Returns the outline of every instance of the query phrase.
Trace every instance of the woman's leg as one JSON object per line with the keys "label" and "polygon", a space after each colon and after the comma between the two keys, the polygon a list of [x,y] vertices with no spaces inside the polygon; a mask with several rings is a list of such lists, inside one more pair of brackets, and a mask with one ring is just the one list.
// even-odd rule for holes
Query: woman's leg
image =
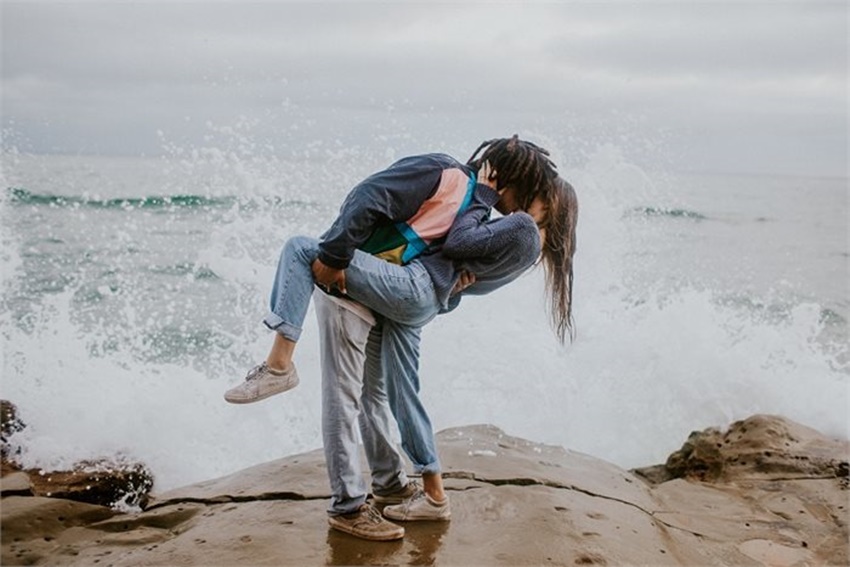
{"label": "woman's leg", "polygon": [[272,291],[270,305],[271,311],[264,320],[265,325],[276,332],[274,341],[266,362],[251,369],[243,382],[225,392],[224,397],[227,402],[238,404],[254,403],[298,386],[299,378],[291,359],[299,336],[314,287],[311,266],[318,253],[318,240],[306,237],[294,237],[286,242],[281,253]]}
{"label": "woman's leg", "polygon": [[276,332],[275,338],[266,362],[272,369],[285,370],[291,366],[296,342],[300,337],[304,320],[314,288],[314,284],[311,266],[318,254],[318,239],[296,235],[285,243],[280,256],[270,298],[270,312],[264,320],[265,325]]}
{"label": "woman's leg", "polygon": [[424,491],[434,500],[441,501],[445,499],[440,466],[433,429],[427,412],[419,397],[419,379],[418,370],[421,327],[403,325],[386,319],[383,326],[381,360],[387,381],[390,403],[399,426],[403,448],[413,463],[415,472],[422,474]]}
{"label": "woman's leg", "polygon": [[371,309],[376,313],[388,319],[412,326],[422,326],[436,316],[440,308],[431,276],[420,262],[415,261],[405,266],[396,265],[360,251],[355,251],[352,261],[346,271],[346,284],[348,296]]}
{"label": "woman's leg", "polygon": [[267,365],[274,370],[284,371],[291,367],[296,342],[286,338],[281,333],[276,333],[274,338],[272,347],[266,360]]}
{"label": "woman's leg", "polygon": [[[270,311],[264,320],[265,325],[276,332],[272,347],[265,363],[254,368],[247,375],[244,383],[225,392],[225,399],[232,403],[251,403],[294,388],[299,382],[292,359],[314,288],[312,265],[319,253],[319,241],[315,238],[296,236],[286,242],[281,253],[270,299]],[[430,275],[418,261],[406,266],[395,265],[357,250],[346,272],[348,296],[378,313],[410,325],[422,325],[434,318],[440,308]]]}
{"label": "woman's leg", "polygon": [[[380,314],[406,324],[419,325],[431,320],[437,314],[439,307],[430,276],[418,261],[405,266],[396,265],[357,250],[346,272],[348,296]],[[284,246],[280,257],[270,299],[270,312],[264,320],[265,325],[278,333],[266,362],[273,368],[284,369],[291,365],[295,345],[298,341],[314,287],[312,264],[319,255],[318,239],[298,235],[288,240]]]}

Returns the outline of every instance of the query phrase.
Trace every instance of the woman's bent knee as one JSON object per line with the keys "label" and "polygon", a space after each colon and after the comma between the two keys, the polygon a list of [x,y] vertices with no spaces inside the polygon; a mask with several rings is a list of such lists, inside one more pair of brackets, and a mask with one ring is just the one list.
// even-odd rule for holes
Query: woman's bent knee
{"label": "woman's bent knee", "polygon": [[285,243],[281,253],[282,256],[289,256],[293,255],[300,256],[311,261],[318,255],[318,239],[311,237],[298,235],[288,239]]}

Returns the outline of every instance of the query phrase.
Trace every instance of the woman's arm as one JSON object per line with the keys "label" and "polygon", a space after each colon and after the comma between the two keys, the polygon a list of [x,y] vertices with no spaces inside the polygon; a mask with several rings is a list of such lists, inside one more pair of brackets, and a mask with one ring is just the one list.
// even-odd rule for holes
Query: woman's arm
{"label": "woman's arm", "polygon": [[540,237],[535,220],[527,213],[521,211],[496,219],[489,219],[491,208],[499,199],[498,193],[487,187],[477,185],[473,202],[467,210],[456,219],[442,248],[442,252],[446,257],[459,260],[472,258],[484,260],[490,258],[500,257],[507,253],[515,253],[532,252],[535,258],[540,252]]}

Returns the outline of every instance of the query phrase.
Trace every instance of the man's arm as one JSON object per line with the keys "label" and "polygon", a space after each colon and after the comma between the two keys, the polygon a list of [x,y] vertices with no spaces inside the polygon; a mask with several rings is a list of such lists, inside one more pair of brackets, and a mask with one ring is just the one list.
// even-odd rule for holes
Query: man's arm
{"label": "man's arm", "polygon": [[397,162],[385,170],[375,173],[356,186],[344,201],[338,216],[327,232],[323,235],[318,258],[324,266],[336,270],[346,269],[355,251],[366,242],[378,224],[406,221],[417,212],[423,203],[435,193],[446,165],[433,155],[407,157]]}

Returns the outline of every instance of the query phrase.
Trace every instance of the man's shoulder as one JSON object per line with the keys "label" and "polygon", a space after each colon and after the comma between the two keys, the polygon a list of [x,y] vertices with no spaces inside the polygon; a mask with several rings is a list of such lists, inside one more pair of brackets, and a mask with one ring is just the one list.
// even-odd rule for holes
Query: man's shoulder
{"label": "man's shoulder", "polygon": [[465,165],[446,153],[434,153],[418,154],[405,157],[400,159],[392,164],[389,168],[401,167],[415,165],[428,166],[441,169],[459,168],[463,169]]}

